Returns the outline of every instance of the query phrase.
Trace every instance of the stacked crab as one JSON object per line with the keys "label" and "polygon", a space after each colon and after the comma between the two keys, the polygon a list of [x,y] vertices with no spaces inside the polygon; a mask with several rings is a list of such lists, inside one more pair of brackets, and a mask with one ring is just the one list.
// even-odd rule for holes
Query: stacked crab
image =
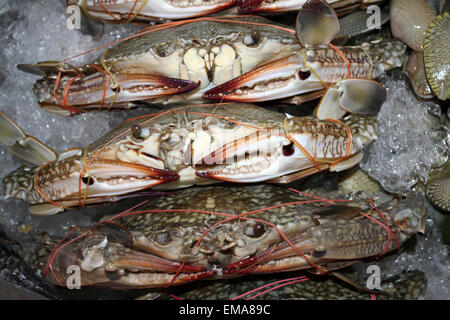
{"label": "stacked crab", "polygon": [[[23,247],[22,254],[25,261],[56,285],[65,287],[73,280],[68,271],[78,267],[81,286],[102,286],[113,289],[163,288],[201,280],[225,279],[246,275],[306,270],[319,275],[332,274],[360,288],[349,276],[335,272],[364,259],[383,256],[400,248],[402,244],[425,227],[426,211],[424,203],[412,196],[402,200],[386,193],[364,173],[353,174],[334,192],[318,187],[307,192],[258,183],[287,184],[322,171],[339,172],[356,167],[363,156],[363,149],[377,137],[375,117],[386,98],[386,92],[380,83],[373,80],[388,71],[402,66],[407,46],[397,39],[381,39],[344,45],[351,33],[342,34],[338,16],[360,9],[361,1],[266,1],[262,0],[230,1],[175,0],[106,2],[86,0],[68,2],[69,6],[78,5],[85,16],[120,23],[150,21],[158,23],[108,47],[91,63],[75,67],[69,59],[18,65],[19,70],[42,75],[33,88],[40,105],[49,112],[70,116],[97,110],[124,109],[154,105],[164,106],[162,111],[128,119],[84,149],[69,149],[59,154],[37,139],[27,134],[5,114],[1,113],[0,141],[15,155],[32,164],[21,167],[4,178],[4,196],[29,201],[31,214],[51,216],[73,208],[145,196],[162,196],[156,201],[146,200],[87,229],[74,229],[62,239],[45,237]],[[310,102],[321,98],[311,116],[293,116],[248,103],[275,102],[284,105]],[[235,15],[236,6],[241,14],[298,10],[294,28],[254,15]],[[203,186],[221,182],[257,184],[253,186]],[[226,9],[225,15],[173,21],[212,13]],[[436,34],[449,18],[445,14],[431,32]],[[357,36],[370,31],[364,20],[359,24]],[[449,89],[438,78],[439,98]],[[396,292],[394,298],[413,297]]]}

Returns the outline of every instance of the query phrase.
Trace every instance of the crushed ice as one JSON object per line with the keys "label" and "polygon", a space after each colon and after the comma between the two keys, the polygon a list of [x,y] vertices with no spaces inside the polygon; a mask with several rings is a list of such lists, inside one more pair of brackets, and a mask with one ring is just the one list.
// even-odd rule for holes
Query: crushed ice
{"label": "crushed ice", "polygon": [[450,298],[450,267],[449,250],[448,246],[443,243],[442,236],[439,230],[439,226],[442,222],[442,214],[440,213],[429,204],[427,208],[429,216],[425,234],[417,234],[415,238],[409,240],[409,245],[403,246],[399,254],[395,253],[393,255],[380,259],[358,264],[354,266],[364,280],[368,277],[367,268],[370,265],[379,265],[383,277],[387,277],[398,274],[404,270],[409,271],[417,270],[425,273],[427,278],[427,289],[423,299],[428,299],[441,300]]}
{"label": "crushed ice", "polygon": [[368,147],[360,166],[382,185],[385,190],[394,193],[407,194],[418,181],[426,182],[430,169],[442,165],[447,159],[448,151],[445,141],[446,132],[439,120],[440,112],[440,106],[430,102],[424,102],[417,100],[405,79],[397,75],[392,77],[384,77],[383,83],[388,92],[387,101],[383,104],[378,116],[378,139]]}
{"label": "crushed ice", "polygon": [[[135,25],[114,25],[106,24],[103,38],[97,42],[92,41],[91,36],[83,35],[78,31],[68,29],[66,25],[66,14],[65,1],[51,0],[25,1],[10,1],[0,0],[0,48],[0,109],[10,117],[28,134],[34,136],[59,152],[69,148],[84,147],[107,132],[131,114],[124,112],[95,112],[73,117],[64,117],[49,113],[40,108],[32,91],[33,83],[40,77],[19,71],[16,66],[25,63],[35,63],[40,61],[65,59],[127,36],[139,30]],[[51,222],[43,217],[31,217],[26,203],[19,201],[0,201],[0,224],[11,237],[20,236],[19,228],[27,225],[51,228],[58,223],[70,225],[78,221],[83,214],[79,214],[65,220],[57,218],[58,222]],[[20,165],[21,161],[11,155],[5,147],[0,146],[0,179]],[[78,64],[93,59],[101,55],[101,50],[68,62]]]}

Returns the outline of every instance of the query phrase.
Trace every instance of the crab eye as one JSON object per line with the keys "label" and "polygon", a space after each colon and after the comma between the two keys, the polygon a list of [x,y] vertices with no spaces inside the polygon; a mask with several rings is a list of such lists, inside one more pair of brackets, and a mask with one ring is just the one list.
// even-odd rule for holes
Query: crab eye
{"label": "crab eye", "polygon": [[252,226],[250,226],[246,229],[245,234],[250,237],[255,238],[261,237],[265,232],[265,227],[263,223],[258,222]]}
{"label": "crab eye", "polygon": [[252,31],[250,35],[251,36],[246,36],[243,41],[245,45],[251,47],[255,47],[260,43],[261,37],[260,32],[258,31]]}
{"label": "crab eye", "polygon": [[160,57],[166,57],[173,53],[175,49],[174,48],[172,45],[166,43],[160,45],[155,48],[155,53]]}
{"label": "crab eye", "polygon": [[163,245],[168,245],[171,241],[172,243],[172,238],[169,232],[162,232],[158,234],[157,234],[155,238],[155,240],[158,244]]}
{"label": "crab eye", "polygon": [[93,185],[94,183],[95,182],[93,177],[91,176],[84,176],[86,177],[82,177],[81,179],[84,184],[89,185]]}
{"label": "crab eye", "polygon": [[301,80],[305,80],[310,77],[311,73],[311,71],[309,70],[304,71],[300,70],[298,73],[298,75]]}
{"label": "crab eye", "polygon": [[134,125],[133,125],[131,129],[133,137],[136,139],[137,139],[141,138],[142,128],[140,125],[136,124]]}
{"label": "crab eye", "polygon": [[294,144],[292,141],[290,144],[286,145],[284,145],[282,149],[283,149],[283,155],[285,156],[289,156],[293,155],[295,151]]}

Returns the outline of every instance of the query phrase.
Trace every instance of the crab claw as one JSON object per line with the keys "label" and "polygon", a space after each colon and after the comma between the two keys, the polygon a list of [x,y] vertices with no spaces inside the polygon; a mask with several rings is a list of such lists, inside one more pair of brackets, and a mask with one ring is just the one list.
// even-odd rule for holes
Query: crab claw
{"label": "crab claw", "polygon": [[[317,153],[312,150],[313,146],[306,142],[308,138],[303,132],[292,133],[292,138],[298,142],[304,144],[304,150],[300,149],[289,139],[277,130],[260,130],[248,136],[229,142],[202,159],[196,163],[196,175],[202,178],[241,183],[249,183],[267,181],[283,176],[289,175],[295,172],[299,174],[297,180],[303,177],[301,173],[304,172],[306,176],[312,174],[309,170],[314,164],[304,151],[305,149],[316,161],[320,165],[322,159],[327,156],[321,152]],[[296,124],[289,124],[290,127]],[[205,167],[205,171],[200,169]]]}
{"label": "crab claw", "polygon": [[408,58],[408,61],[405,70],[411,83],[415,93],[420,97],[424,99],[430,99],[434,96],[431,88],[427,80],[425,67],[424,62],[423,53],[418,51],[412,51]]}
{"label": "crab claw", "polygon": [[251,71],[209,90],[203,94],[203,98],[208,100],[217,101],[257,102],[284,98],[312,91],[319,90],[323,88],[322,84],[318,78],[308,70],[301,71],[302,59],[299,55],[292,55],[268,63],[260,66]]}
{"label": "crab claw", "polygon": [[136,0],[110,1],[103,1],[102,5],[98,1],[92,0],[67,0],[67,5],[77,5],[84,8],[89,14],[100,19],[113,20],[129,20],[136,12],[140,18],[148,18],[179,19],[188,18],[210,14],[234,6],[236,0],[219,0],[211,1],[207,0],[185,1],[157,0],[152,0],[148,1],[142,5],[142,1],[136,5]]}
{"label": "crab claw", "polygon": [[[56,161],[42,167],[38,171],[20,168],[8,175],[3,181],[5,198],[15,198],[30,201],[32,204],[29,209],[31,213],[38,215],[52,215],[63,211],[67,208],[83,205],[117,201],[129,194],[179,179],[179,174],[170,171],[157,169],[143,165],[114,160],[94,160],[83,169],[80,165],[80,156],[62,160],[65,162]],[[64,175],[54,175],[55,172],[60,172],[64,169]],[[39,193],[34,189],[39,187]]]}
{"label": "crab claw", "polygon": [[161,184],[170,182],[178,179],[179,175],[175,172],[153,168],[144,165],[114,160],[96,160],[87,166],[86,174],[89,171],[89,175],[82,176],[82,184],[89,185],[88,192],[88,197],[105,197],[126,194],[153,187]]}
{"label": "crab claw", "polygon": [[59,95],[59,102],[54,96],[49,94],[55,86],[55,81],[51,79],[46,79],[36,82],[34,87],[34,91],[37,96],[42,107],[49,109],[50,105],[56,105],[63,100],[66,105],[81,107],[87,109],[95,107],[107,106],[113,103],[113,107],[122,103],[134,101],[139,101],[169,95],[183,93],[195,89],[200,84],[191,81],[160,76],[155,76],[140,74],[124,74],[116,75],[114,80],[105,74],[100,72],[78,79],[75,77],[70,79],[66,78],[58,84],[58,88],[63,88]]}
{"label": "crab claw", "polygon": [[[65,285],[68,281],[68,270],[74,266],[78,267],[80,274],[80,286],[87,286],[96,285],[111,288],[147,288],[160,287],[169,285],[173,279],[175,285],[203,278],[214,274],[214,272],[206,272],[199,267],[182,264],[133,249],[131,236],[126,231],[115,229],[109,225],[104,225],[90,231],[84,236],[74,241],[64,243],[49,261],[54,279],[59,285]],[[175,278],[177,271],[181,274]]]}
{"label": "crab claw", "polygon": [[[42,192],[49,195],[54,195],[52,200],[61,203],[66,207],[76,206],[80,204],[80,196],[82,200],[82,204],[92,204],[119,200],[125,195],[157,186],[158,185],[170,182],[178,179],[179,175],[174,172],[154,168],[143,165],[113,160],[95,160],[87,166],[86,170],[76,171],[67,177],[63,177],[52,183],[46,183],[42,180]],[[48,204],[43,205],[39,204],[35,204],[30,207],[30,212],[40,215],[44,215],[58,213],[51,210]]]}

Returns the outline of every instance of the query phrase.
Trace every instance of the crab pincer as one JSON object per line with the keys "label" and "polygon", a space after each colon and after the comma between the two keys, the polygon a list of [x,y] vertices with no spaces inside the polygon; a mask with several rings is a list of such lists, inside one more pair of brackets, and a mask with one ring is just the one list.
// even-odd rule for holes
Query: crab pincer
{"label": "crab pincer", "polygon": [[69,149],[59,154],[39,140],[26,134],[18,125],[5,114],[0,111],[0,143],[8,147],[9,151],[18,157],[32,164],[32,166],[22,166],[9,174],[3,179],[5,198],[17,198],[31,202],[30,212],[39,215],[52,215],[63,211],[68,208],[85,205],[119,200],[127,194],[133,193],[179,179],[178,173],[145,165],[116,159],[107,159],[90,155],[80,149]]}
{"label": "crab pincer", "polygon": [[[77,266],[80,271],[81,286],[105,286],[111,289],[144,288],[161,287],[168,284],[173,279],[175,285],[201,279],[214,273],[206,272],[200,267],[192,266],[165,259],[152,254],[139,251],[132,248],[133,240],[130,234],[115,225],[106,223],[86,232],[71,240],[67,240],[52,249],[47,262],[51,272],[46,273],[51,281],[64,285],[67,281],[67,271],[70,266]],[[177,272],[181,273],[174,279],[174,276]]]}
{"label": "crab pincer", "polygon": [[[127,106],[134,101],[139,101],[182,93],[190,91],[198,87],[200,83],[187,80],[166,77],[162,76],[139,74],[120,74],[113,77],[103,72],[99,72],[86,76],[78,77],[64,77],[58,84],[56,80],[44,79],[35,83],[34,90],[38,98],[40,105],[45,109],[55,112],[59,109],[63,112],[72,106],[82,111],[86,110],[102,108],[118,108]],[[58,87],[53,96],[48,93],[54,87]]]}

